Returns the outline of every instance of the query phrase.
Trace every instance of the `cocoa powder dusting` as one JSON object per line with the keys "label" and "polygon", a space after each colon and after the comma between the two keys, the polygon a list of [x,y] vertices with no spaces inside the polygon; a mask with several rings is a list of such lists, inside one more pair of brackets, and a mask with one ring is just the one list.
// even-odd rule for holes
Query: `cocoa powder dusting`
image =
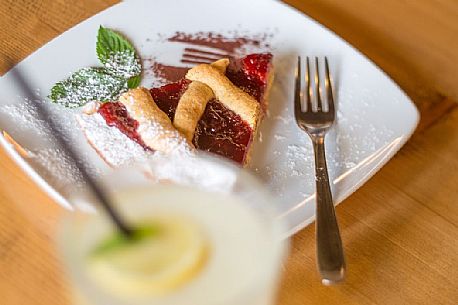
{"label": "cocoa powder dusting", "polygon": [[[183,54],[176,54],[179,60],[184,66],[175,66],[158,62],[154,58],[150,60],[151,64],[150,67],[151,71],[156,78],[163,82],[174,82],[184,77],[188,69],[193,66],[202,63],[209,63],[222,58],[228,58],[246,55],[244,51],[247,48],[260,52],[264,52],[271,49],[268,41],[272,34],[263,33],[250,36],[232,33],[231,37],[227,37],[221,34],[212,32],[200,32],[194,33],[176,32],[170,37],[166,38],[166,42],[187,44],[188,47],[183,48]],[[201,47],[208,49],[198,48]]]}
{"label": "cocoa powder dusting", "polygon": [[182,32],[176,32],[173,36],[167,39],[168,41],[173,42],[178,42],[187,43],[193,45],[210,47],[218,49],[226,52],[233,55],[237,49],[247,45],[260,46],[261,44],[261,40],[254,38],[244,37],[240,37],[230,38],[226,37],[221,34],[210,32],[199,32],[190,34]]}
{"label": "cocoa powder dusting", "polygon": [[155,76],[156,77],[162,80],[169,82],[175,82],[183,78],[188,70],[189,70],[189,67],[180,67],[168,65],[165,65],[154,61],[151,66],[151,68]]}

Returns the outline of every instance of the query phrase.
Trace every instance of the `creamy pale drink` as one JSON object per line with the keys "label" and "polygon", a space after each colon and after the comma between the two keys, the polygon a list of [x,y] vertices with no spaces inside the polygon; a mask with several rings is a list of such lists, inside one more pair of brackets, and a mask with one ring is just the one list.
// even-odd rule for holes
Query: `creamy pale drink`
{"label": "creamy pale drink", "polygon": [[[76,303],[92,305],[141,304],[182,305],[263,305],[274,304],[276,288],[282,261],[287,251],[287,242],[281,239],[282,227],[269,207],[269,196],[250,195],[251,197],[238,196],[233,193],[210,192],[187,186],[179,186],[175,184],[157,184],[146,186],[133,186],[113,192],[113,200],[120,213],[135,230],[129,240],[116,231],[111,223],[103,213],[74,213],[65,221],[59,239],[69,274],[74,285]],[[266,202],[253,204],[256,199]]]}

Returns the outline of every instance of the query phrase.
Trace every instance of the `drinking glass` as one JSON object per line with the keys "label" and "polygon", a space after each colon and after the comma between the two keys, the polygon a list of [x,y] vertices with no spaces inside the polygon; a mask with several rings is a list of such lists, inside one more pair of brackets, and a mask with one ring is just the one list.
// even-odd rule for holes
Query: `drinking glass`
{"label": "drinking glass", "polygon": [[269,305],[274,304],[282,264],[288,252],[288,241],[283,235],[286,227],[277,216],[275,199],[267,192],[265,187],[247,171],[227,161],[204,154],[189,160],[166,159],[152,160],[136,165],[115,170],[99,179],[99,183],[108,193],[115,207],[128,224],[132,224],[159,215],[177,215],[190,220],[198,226],[208,242],[209,248],[205,262],[195,274],[183,283],[162,293],[149,293],[148,287],[143,276],[136,278],[135,273],[113,278],[94,277],[89,270],[88,256],[91,251],[102,239],[115,229],[105,213],[95,207],[95,200],[85,191],[74,192],[71,201],[77,208],[63,219],[58,235],[58,243],[74,294],[74,303],[80,305],[197,305]]}

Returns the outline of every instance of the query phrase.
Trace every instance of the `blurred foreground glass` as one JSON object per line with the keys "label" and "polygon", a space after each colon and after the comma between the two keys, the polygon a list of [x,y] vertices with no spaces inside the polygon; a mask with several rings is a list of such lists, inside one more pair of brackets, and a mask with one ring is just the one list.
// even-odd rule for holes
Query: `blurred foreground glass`
{"label": "blurred foreground glass", "polygon": [[[110,262],[116,261],[116,265],[94,265],[91,261],[91,254],[104,239],[113,234],[113,226],[103,213],[73,212],[63,221],[58,237],[58,241],[75,294],[75,305],[140,305],[144,304],[179,305],[263,305],[274,304],[282,263],[287,254],[288,242],[283,236],[284,226],[276,217],[275,202],[258,181],[245,171],[219,158],[206,156],[193,159],[191,166],[188,160],[180,165],[175,159],[171,165],[168,160],[151,161],[139,167],[119,169],[99,181],[108,191],[119,212],[131,224],[157,223],[164,219],[170,224],[175,222],[167,232],[168,248],[161,247],[159,252],[149,244],[149,249],[142,248],[138,253],[124,255],[121,262],[118,255],[116,259],[110,258]],[[88,208],[93,201],[88,193],[81,192],[71,199],[77,205]],[[186,256],[176,252],[186,248],[190,255]],[[148,262],[147,252],[155,262]],[[164,181],[168,177],[174,181]]]}

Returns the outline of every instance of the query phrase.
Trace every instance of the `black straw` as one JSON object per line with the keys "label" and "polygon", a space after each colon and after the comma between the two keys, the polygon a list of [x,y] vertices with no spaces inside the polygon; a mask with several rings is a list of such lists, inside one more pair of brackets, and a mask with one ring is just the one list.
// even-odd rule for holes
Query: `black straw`
{"label": "black straw", "polygon": [[[121,233],[127,237],[131,237],[132,230],[121,218],[110,202],[106,193],[96,182],[94,178],[89,173],[85,163],[82,160],[69,142],[65,140],[64,136],[53,120],[49,112],[41,103],[33,102],[33,105],[39,118],[45,122],[47,122],[47,126],[51,131],[57,141],[58,146],[63,150],[79,171],[82,177],[101,205],[105,210]],[[33,100],[33,95],[32,91],[19,71],[16,67],[10,72],[17,81],[23,92]]]}

